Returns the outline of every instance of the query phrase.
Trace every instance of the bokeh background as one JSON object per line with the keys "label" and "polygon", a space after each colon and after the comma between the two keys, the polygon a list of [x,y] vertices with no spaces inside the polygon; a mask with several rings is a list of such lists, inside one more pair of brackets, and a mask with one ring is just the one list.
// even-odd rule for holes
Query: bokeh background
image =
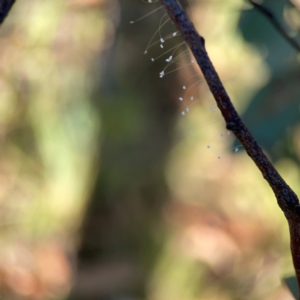
{"label": "bokeh background", "polygon": [[[293,275],[287,224],[267,184],[240,146],[227,131],[201,75],[178,35],[159,46],[159,33],[163,38],[175,30],[170,21],[162,26],[167,19],[161,9],[138,22],[128,24],[158,7],[158,3],[148,4],[138,0],[29,0],[17,1],[0,31],[0,300],[140,300],[202,300],[267,299],[286,300],[293,299],[283,282],[285,276]],[[275,30],[265,18],[241,0],[191,0],[183,3],[201,34],[205,37],[207,50],[234,103],[256,138],[287,182],[299,194],[300,121],[299,106],[300,85],[299,55]],[[300,26],[300,1],[264,1],[296,39]],[[174,46],[175,65],[165,61],[173,51],[162,54]],[[158,27],[159,31],[145,56],[144,51]],[[165,68],[167,75],[160,79],[159,73]]]}

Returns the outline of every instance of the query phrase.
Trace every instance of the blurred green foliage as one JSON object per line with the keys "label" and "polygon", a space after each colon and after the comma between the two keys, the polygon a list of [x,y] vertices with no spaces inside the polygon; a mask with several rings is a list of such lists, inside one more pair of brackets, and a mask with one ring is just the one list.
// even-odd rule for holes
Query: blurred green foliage
{"label": "blurred green foliage", "polygon": [[[282,277],[293,272],[289,249],[289,238],[287,224],[269,188],[254,165],[244,153],[229,151],[234,140],[224,129],[224,123],[205,84],[188,81],[191,76],[201,79],[199,71],[193,64],[183,67],[192,58],[188,55],[178,61],[179,70],[159,79],[159,73],[166,65],[165,56],[152,62],[150,57],[157,57],[181,41],[180,37],[167,41],[163,51],[157,43],[144,55],[145,48],[165,13],[161,10],[136,24],[128,24],[155,7],[135,0],[108,1],[100,0],[30,0],[17,2],[0,31],[0,176],[1,180],[0,199],[0,300],[33,299],[149,299],[153,300],[274,299],[293,299],[281,283]],[[298,56],[263,17],[238,0],[221,1],[194,1],[188,9],[199,31],[205,38],[208,52],[233,101],[262,146],[276,162],[276,166],[290,185],[299,193],[299,153]],[[286,1],[263,1],[296,33],[300,19],[297,8]],[[160,32],[163,36],[175,30],[169,22]],[[187,99],[193,94],[195,105],[177,100],[184,95]],[[191,111],[184,116],[180,113],[188,107]],[[187,91],[181,89],[186,83]]]}
{"label": "blurred green foliage", "polygon": [[[292,143],[294,129],[299,122],[299,99],[300,87],[298,83],[300,74],[299,69],[299,56],[297,52],[278,32],[265,16],[261,14],[256,10],[244,11],[239,22],[239,28],[245,40],[253,45],[262,53],[270,73],[270,78],[260,90],[250,98],[250,104],[245,112],[243,116],[247,125],[249,126],[252,132],[264,149],[276,160],[283,156],[290,156],[295,162],[299,163],[299,158],[293,149]],[[285,0],[279,1],[264,1],[263,4],[271,10],[278,20],[286,29],[287,33],[299,40],[299,9],[289,1]]]}
{"label": "blurred green foliage", "polygon": [[[1,142],[0,161],[1,187],[0,234],[1,252],[0,257],[1,299],[44,299],[67,292],[70,287],[70,267],[66,261],[65,251],[74,247],[76,240],[74,234],[80,223],[95,171],[93,165],[98,156],[98,142],[96,138],[99,134],[100,124],[99,116],[90,100],[94,82],[92,65],[100,60],[99,53],[103,42],[105,27],[105,17],[101,14],[101,10],[75,1],[32,1],[17,1],[0,31],[0,85],[1,89],[0,112]],[[48,264],[52,267],[44,274],[41,267]],[[50,261],[55,257],[59,260],[54,263]],[[44,249],[37,253],[35,249]]]}

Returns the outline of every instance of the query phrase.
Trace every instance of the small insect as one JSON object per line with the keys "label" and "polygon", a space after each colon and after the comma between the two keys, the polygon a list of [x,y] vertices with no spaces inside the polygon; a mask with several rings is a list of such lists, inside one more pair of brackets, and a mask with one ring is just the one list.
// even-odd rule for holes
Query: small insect
{"label": "small insect", "polygon": [[0,0],[0,25],[2,24],[9,12],[11,8],[15,2],[15,0]]}

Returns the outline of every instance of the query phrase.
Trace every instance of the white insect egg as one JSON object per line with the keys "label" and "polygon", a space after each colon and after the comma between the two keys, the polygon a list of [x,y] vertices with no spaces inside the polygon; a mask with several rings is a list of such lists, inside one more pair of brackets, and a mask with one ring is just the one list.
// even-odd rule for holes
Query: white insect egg
{"label": "white insect egg", "polygon": [[173,57],[171,56],[165,60],[167,61],[165,62],[170,62],[171,61]]}
{"label": "white insect egg", "polygon": [[164,43],[164,39],[162,38],[160,38],[160,42],[163,43]]}
{"label": "white insect egg", "polygon": [[192,95],[190,99],[192,102],[194,99],[194,97]]}
{"label": "white insect egg", "polygon": [[189,108],[186,108],[186,112],[189,112],[190,111]]}
{"label": "white insect egg", "polygon": [[186,89],[186,86],[181,87],[184,89]]}
{"label": "white insect egg", "polygon": [[185,115],[185,112],[183,111],[180,113],[183,115]]}
{"label": "white insect egg", "polygon": [[183,101],[183,97],[179,97],[179,100],[182,101]]}
{"label": "white insect egg", "polygon": [[163,46],[164,45],[160,44],[160,48],[163,48]]}
{"label": "white insect egg", "polygon": [[240,151],[239,150],[237,147],[233,150],[236,152]]}
{"label": "white insect egg", "polygon": [[177,35],[177,32],[173,32],[173,37]]}

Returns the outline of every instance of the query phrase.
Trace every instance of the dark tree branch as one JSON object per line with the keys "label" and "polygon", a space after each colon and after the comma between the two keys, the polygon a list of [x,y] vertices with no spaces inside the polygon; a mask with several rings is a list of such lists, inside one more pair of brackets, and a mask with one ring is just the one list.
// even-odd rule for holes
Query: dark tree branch
{"label": "dark tree branch", "polygon": [[254,7],[266,17],[269,19],[272,24],[276,29],[287,41],[291,46],[299,52],[300,52],[300,47],[299,43],[288,34],[286,30],[280,23],[271,11],[266,7],[261,4],[260,4],[253,0],[248,0]]}
{"label": "dark tree branch", "polygon": [[5,19],[12,7],[15,2],[15,0],[0,0],[0,26],[4,21]]}
{"label": "dark tree branch", "polygon": [[211,62],[205,49],[204,39],[200,36],[177,0],[159,0],[165,9],[191,50],[200,68],[220,110],[226,123],[226,128],[234,133],[237,138],[244,147],[247,153],[260,170],[263,176],[269,184],[273,191],[277,199],[278,204],[284,213],[289,224],[291,240],[291,249],[298,282],[300,285],[300,209],[298,197],[282,178],[266,156],[241,119],[234,107],[218,75]]}

